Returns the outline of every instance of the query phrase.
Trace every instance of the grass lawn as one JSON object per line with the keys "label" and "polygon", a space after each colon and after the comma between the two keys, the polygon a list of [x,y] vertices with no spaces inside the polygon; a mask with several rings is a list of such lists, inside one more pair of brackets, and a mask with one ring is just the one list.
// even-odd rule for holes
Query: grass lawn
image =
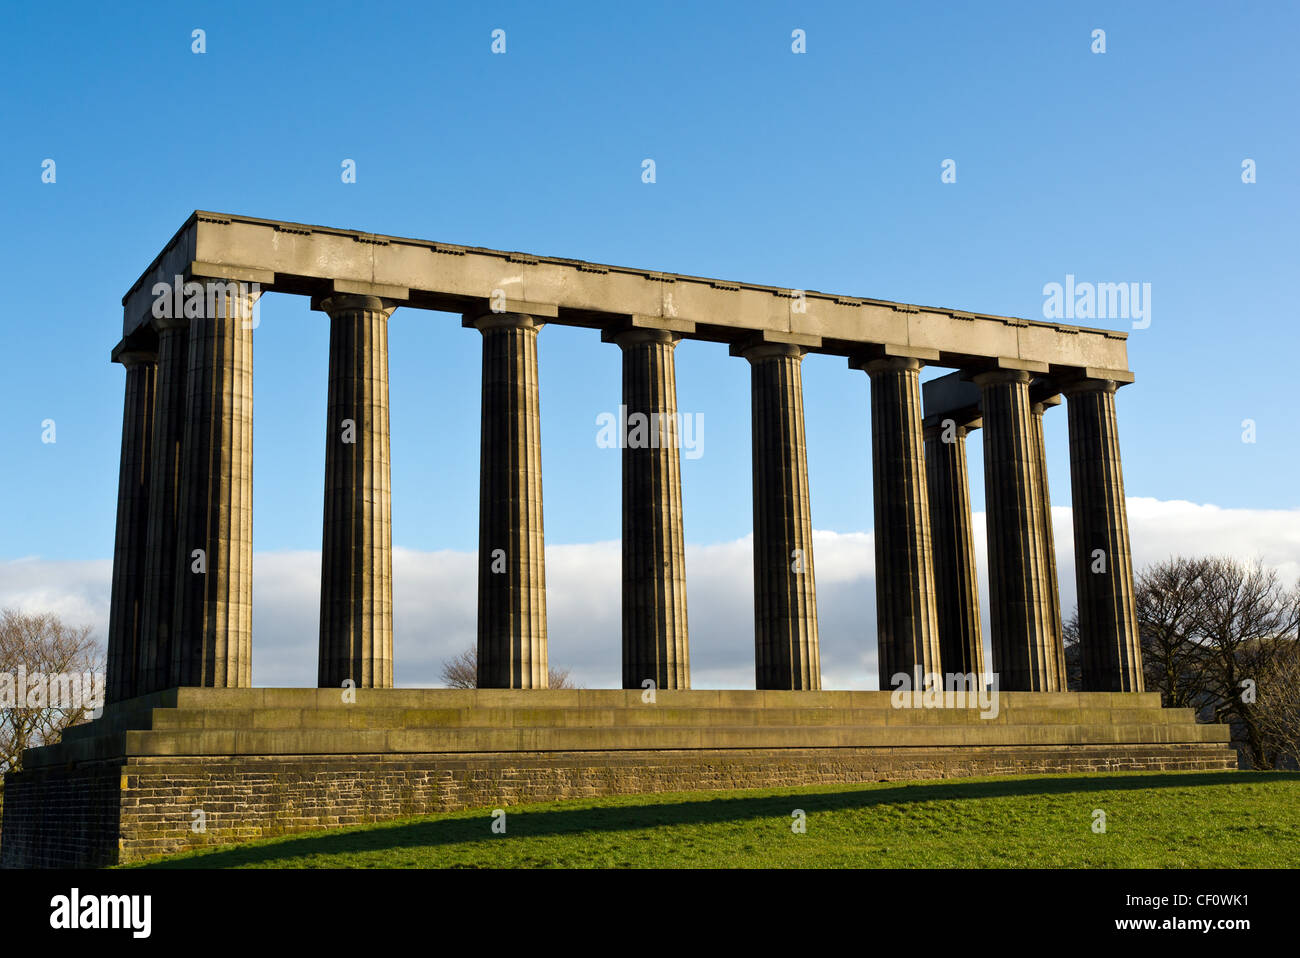
{"label": "grass lawn", "polygon": [[[1300,867],[1300,773],[1212,772],[1027,776],[583,799],[507,808],[506,834],[493,834],[490,810],[465,811],[259,841],[156,860],[143,867],[398,868],[423,867],[910,867]],[[792,830],[794,809],[806,812],[806,833]],[[1105,833],[1093,832],[1096,809],[1105,812]]]}

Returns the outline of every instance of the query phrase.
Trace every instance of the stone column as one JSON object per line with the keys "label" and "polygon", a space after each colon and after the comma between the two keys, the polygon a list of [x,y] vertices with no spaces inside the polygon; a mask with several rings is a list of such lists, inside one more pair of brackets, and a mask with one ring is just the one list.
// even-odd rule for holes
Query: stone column
{"label": "stone column", "polygon": [[1107,380],[1085,380],[1066,387],[1069,428],[1076,572],[1084,691],[1144,691],[1140,643],[1136,619],[1131,552],[1114,401],[1117,382]]}
{"label": "stone column", "polygon": [[639,689],[646,680],[653,680],[657,688],[682,689],[690,688],[687,608],[680,457],[675,378],[674,350],[678,336],[663,330],[637,328],[613,336],[623,355],[622,397],[626,419],[626,440],[622,454],[622,596],[623,688]]}
{"label": "stone column", "polygon": [[149,496],[147,546],[144,561],[144,596],[136,665],[137,679],[136,694],[144,694],[172,686],[172,644],[177,565],[179,560],[178,527],[181,455],[184,432],[190,319],[180,318],[154,318],[153,323],[159,339],[149,477]]}
{"label": "stone column", "polygon": [[191,320],[182,458],[179,534],[171,685],[244,688],[251,685],[253,342],[252,308],[257,297],[240,284],[209,281],[203,316]]}
{"label": "stone column", "polygon": [[933,558],[922,430],[922,418],[919,375],[922,362],[915,358],[890,357],[867,361],[863,366],[870,377],[873,464],[875,575],[880,689],[895,688],[894,676],[901,673],[917,685],[941,669],[938,635]]}
{"label": "stone column", "polygon": [[1043,561],[1047,587],[1047,605],[1050,617],[1050,634],[1057,662],[1057,688],[1064,692],[1068,688],[1064,646],[1064,637],[1051,511],[1050,486],[1048,477],[1043,418],[1047,408],[1060,404],[1060,397],[1051,397],[1031,404],[1031,409],[1035,447],[1039,466],[1039,487],[1041,491],[1041,514],[1043,518],[1043,529],[1042,540],[1044,552]]}
{"label": "stone column", "polygon": [[1043,526],[1040,472],[1028,388],[1031,376],[1025,371],[1001,369],[976,375],[974,381],[981,389],[983,419],[993,663],[1000,689],[1007,691],[1059,691],[1056,653],[1051,636],[1051,614],[1048,607],[1048,584],[1044,561]]}
{"label": "stone column", "polygon": [[968,471],[966,438],[970,431],[979,428],[982,420],[960,425],[956,420],[942,420],[926,427],[924,432],[941,662],[945,671],[968,675],[985,671],[980,614],[980,606]]}
{"label": "stone column", "polygon": [[821,688],[811,520],[801,382],[802,347],[778,343],[765,343],[744,348],[741,353],[751,364],[754,542],[754,579],[756,635],[756,688],[760,689],[815,690]]}
{"label": "stone column", "polygon": [[515,313],[487,314],[470,322],[483,334],[481,468],[478,597],[478,685],[483,688],[547,688],[548,674],[542,483],[537,355],[537,334],[543,324],[530,315]]}
{"label": "stone column", "polygon": [[359,688],[389,688],[393,686],[393,632],[391,478],[387,336],[388,320],[395,307],[371,295],[338,294],[321,301],[320,308],[330,316],[330,345],[321,586],[318,686],[338,689],[349,679]]}
{"label": "stone column", "polygon": [[157,359],[157,352],[128,349],[115,353],[114,360],[126,368],[126,377],[120,461],[115,542],[107,655],[106,701],[118,701],[136,696],[140,685],[137,674],[144,599],[145,564],[148,548],[149,486],[154,423],[154,406]]}

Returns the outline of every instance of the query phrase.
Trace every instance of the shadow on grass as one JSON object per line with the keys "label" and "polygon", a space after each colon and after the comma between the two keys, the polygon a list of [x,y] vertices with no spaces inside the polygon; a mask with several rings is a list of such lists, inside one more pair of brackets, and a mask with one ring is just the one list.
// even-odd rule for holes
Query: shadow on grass
{"label": "shadow on grass", "polygon": [[[1280,772],[1227,772],[1080,777],[1068,776],[970,782],[915,782],[896,786],[820,793],[798,793],[799,806],[809,813],[867,809],[876,806],[921,802],[1083,792],[1119,792],[1146,789],[1249,784],[1280,781],[1300,781],[1300,773]],[[792,794],[729,797],[725,792],[716,797],[640,805],[510,811],[510,835],[530,837],[633,830],[669,825],[708,824],[748,819],[789,818]],[[328,834],[309,833],[264,845],[232,847],[187,858],[145,864],[145,868],[224,868],[306,856],[392,850],[494,840],[485,827],[484,816],[385,825],[381,822],[349,832]]]}

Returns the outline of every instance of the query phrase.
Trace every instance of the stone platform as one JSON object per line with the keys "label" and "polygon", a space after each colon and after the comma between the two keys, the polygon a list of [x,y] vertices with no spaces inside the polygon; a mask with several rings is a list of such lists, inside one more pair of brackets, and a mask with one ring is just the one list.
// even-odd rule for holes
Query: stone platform
{"label": "stone platform", "polygon": [[651,704],[637,691],[362,689],[346,704],[339,690],[179,688],[111,704],[99,720],[67,731],[61,744],[26,752],[24,772],[7,774],[0,864],[10,867],[95,866],[138,860],[188,848],[457,809],[610,794],[828,784],[973,775],[1135,770],[1220,770],[1237,768],[1227,726],[1197,724],[1190,709],[1161,709],[1158,693],[1001,693],[991,718],[949,696],[945,708],[894,708],[889,692],[659,691]]}

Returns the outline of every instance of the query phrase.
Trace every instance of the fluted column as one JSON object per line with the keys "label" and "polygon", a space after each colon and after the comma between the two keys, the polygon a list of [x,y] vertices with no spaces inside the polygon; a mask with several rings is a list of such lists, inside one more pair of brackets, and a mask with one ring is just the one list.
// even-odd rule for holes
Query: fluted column
{"label": "fluted column", "polygon": [[1050,618],[1050,635],[1057,663],[1057,687],[1064,692],[1068,688],[1064,648],[1064,637],[1051,510],[1050,487],[1048,476],[1043,417],[1047,408],[1060,404],[1059,396],[1031,403],[1035,447],[1039,468],[1039,487],[1041,494],[1041,514],[1043,518],[1042,541],[1044,551],[1043,562],[1046,577],[1047,593],[1046,601]]}
{"label": "fluted column", "polygon": [[149,499],[141,627],[137,653],[135,694],[144,694],[172,686],[172,638],[179,550],[178,541],[181,454],[184,435],[190,319],[178,317],[152,319],[158,338],[153,427],[149,472]]}
{"label": "fluted column", "polygon": [[993,664],[1002,691],[1058,691],[1057,655],[1052,642],[1044,543],[1040,473],[1028,388],[1031,375],[1021,370],[996,370],[977,375],[974,380],[981,389],[983,420]]}
{"label": "fluted column", "polygon": [[148,548],[149,487],[154,421],[154,403],[157,362],[157,352],[125,349],[113,358],[126,368],[125,394],[121,443],[115,541],[107,654],[106,701],[118,701],[135,696],[140,685],[137,675],[140,637],[142,624],[146,557]]}
{"label": "fluted column", "polygon": [[623,403],[627,419],[626,440],[622,453],[622,596],[623,688],[640,689],[644,681],[653,680],[657,688],[687,689],[690,685],[680,451],[676,396],[674,350],[678,336],[656,329],[631,329],[613,337],[623,352]]}
{"label": "fluted column", "polygon": [[1109,380],[1087,380],[1065,387],[1069,426],[1076,573],[1084,691],[1143,691],[1142,659],[1135,610],[1132,562],[1114,399],[1117,383]]}
{"label": "fluted column", "polygon": [[954,419],[929,425],[924,433],[941,663],[945,671],[966,675],[983,673],[985,669],[980,616],[979,594],[968,471],[966,437],[979,423],[959,425]]}
{"label": "fluted column", "polygon": [[548,673],[543,516],[537,352],[537,334],[543,324],[528,314],[505,313],[484,315],[471,322],[483,335],[481,468],[478,597],[478,685],[485,688],[547,688]]}
{"label": "fluted column", "polygon": [[319,307],[330,316],[330,341],[322,553],[318,686],[337,689],[350,679],[358,688],[390,688],[393,684],[393,629],[391,479],[387,329],[394,307],[373,296],[340,294],[324,299]]}
{"label": "fluted column", "polygon": [[814,690],[821,687],[812,536],[801,379],[802,348],[793,345],[766,343],[745,348],[741,354],[751,363],[756,671],[756,688]]}
{"label": "fluted column", "polygon": [[940,671],[935,586],[923,437],[919,373],[922,363],[914,358],[890,357],[868,361],[863,367],[870,377],[873,464],[875,571],[879,681],[881,689],[894,688],[893,676],[903,673],[911,683]]}
{"label": "fluted column", "polygon": [[209,283],[205,314],[190,321],[184,437],[181,466],[180,528],[171,685],[244,688],[251,684],[253,346],[252,309],[256,296],[235,284]]}

